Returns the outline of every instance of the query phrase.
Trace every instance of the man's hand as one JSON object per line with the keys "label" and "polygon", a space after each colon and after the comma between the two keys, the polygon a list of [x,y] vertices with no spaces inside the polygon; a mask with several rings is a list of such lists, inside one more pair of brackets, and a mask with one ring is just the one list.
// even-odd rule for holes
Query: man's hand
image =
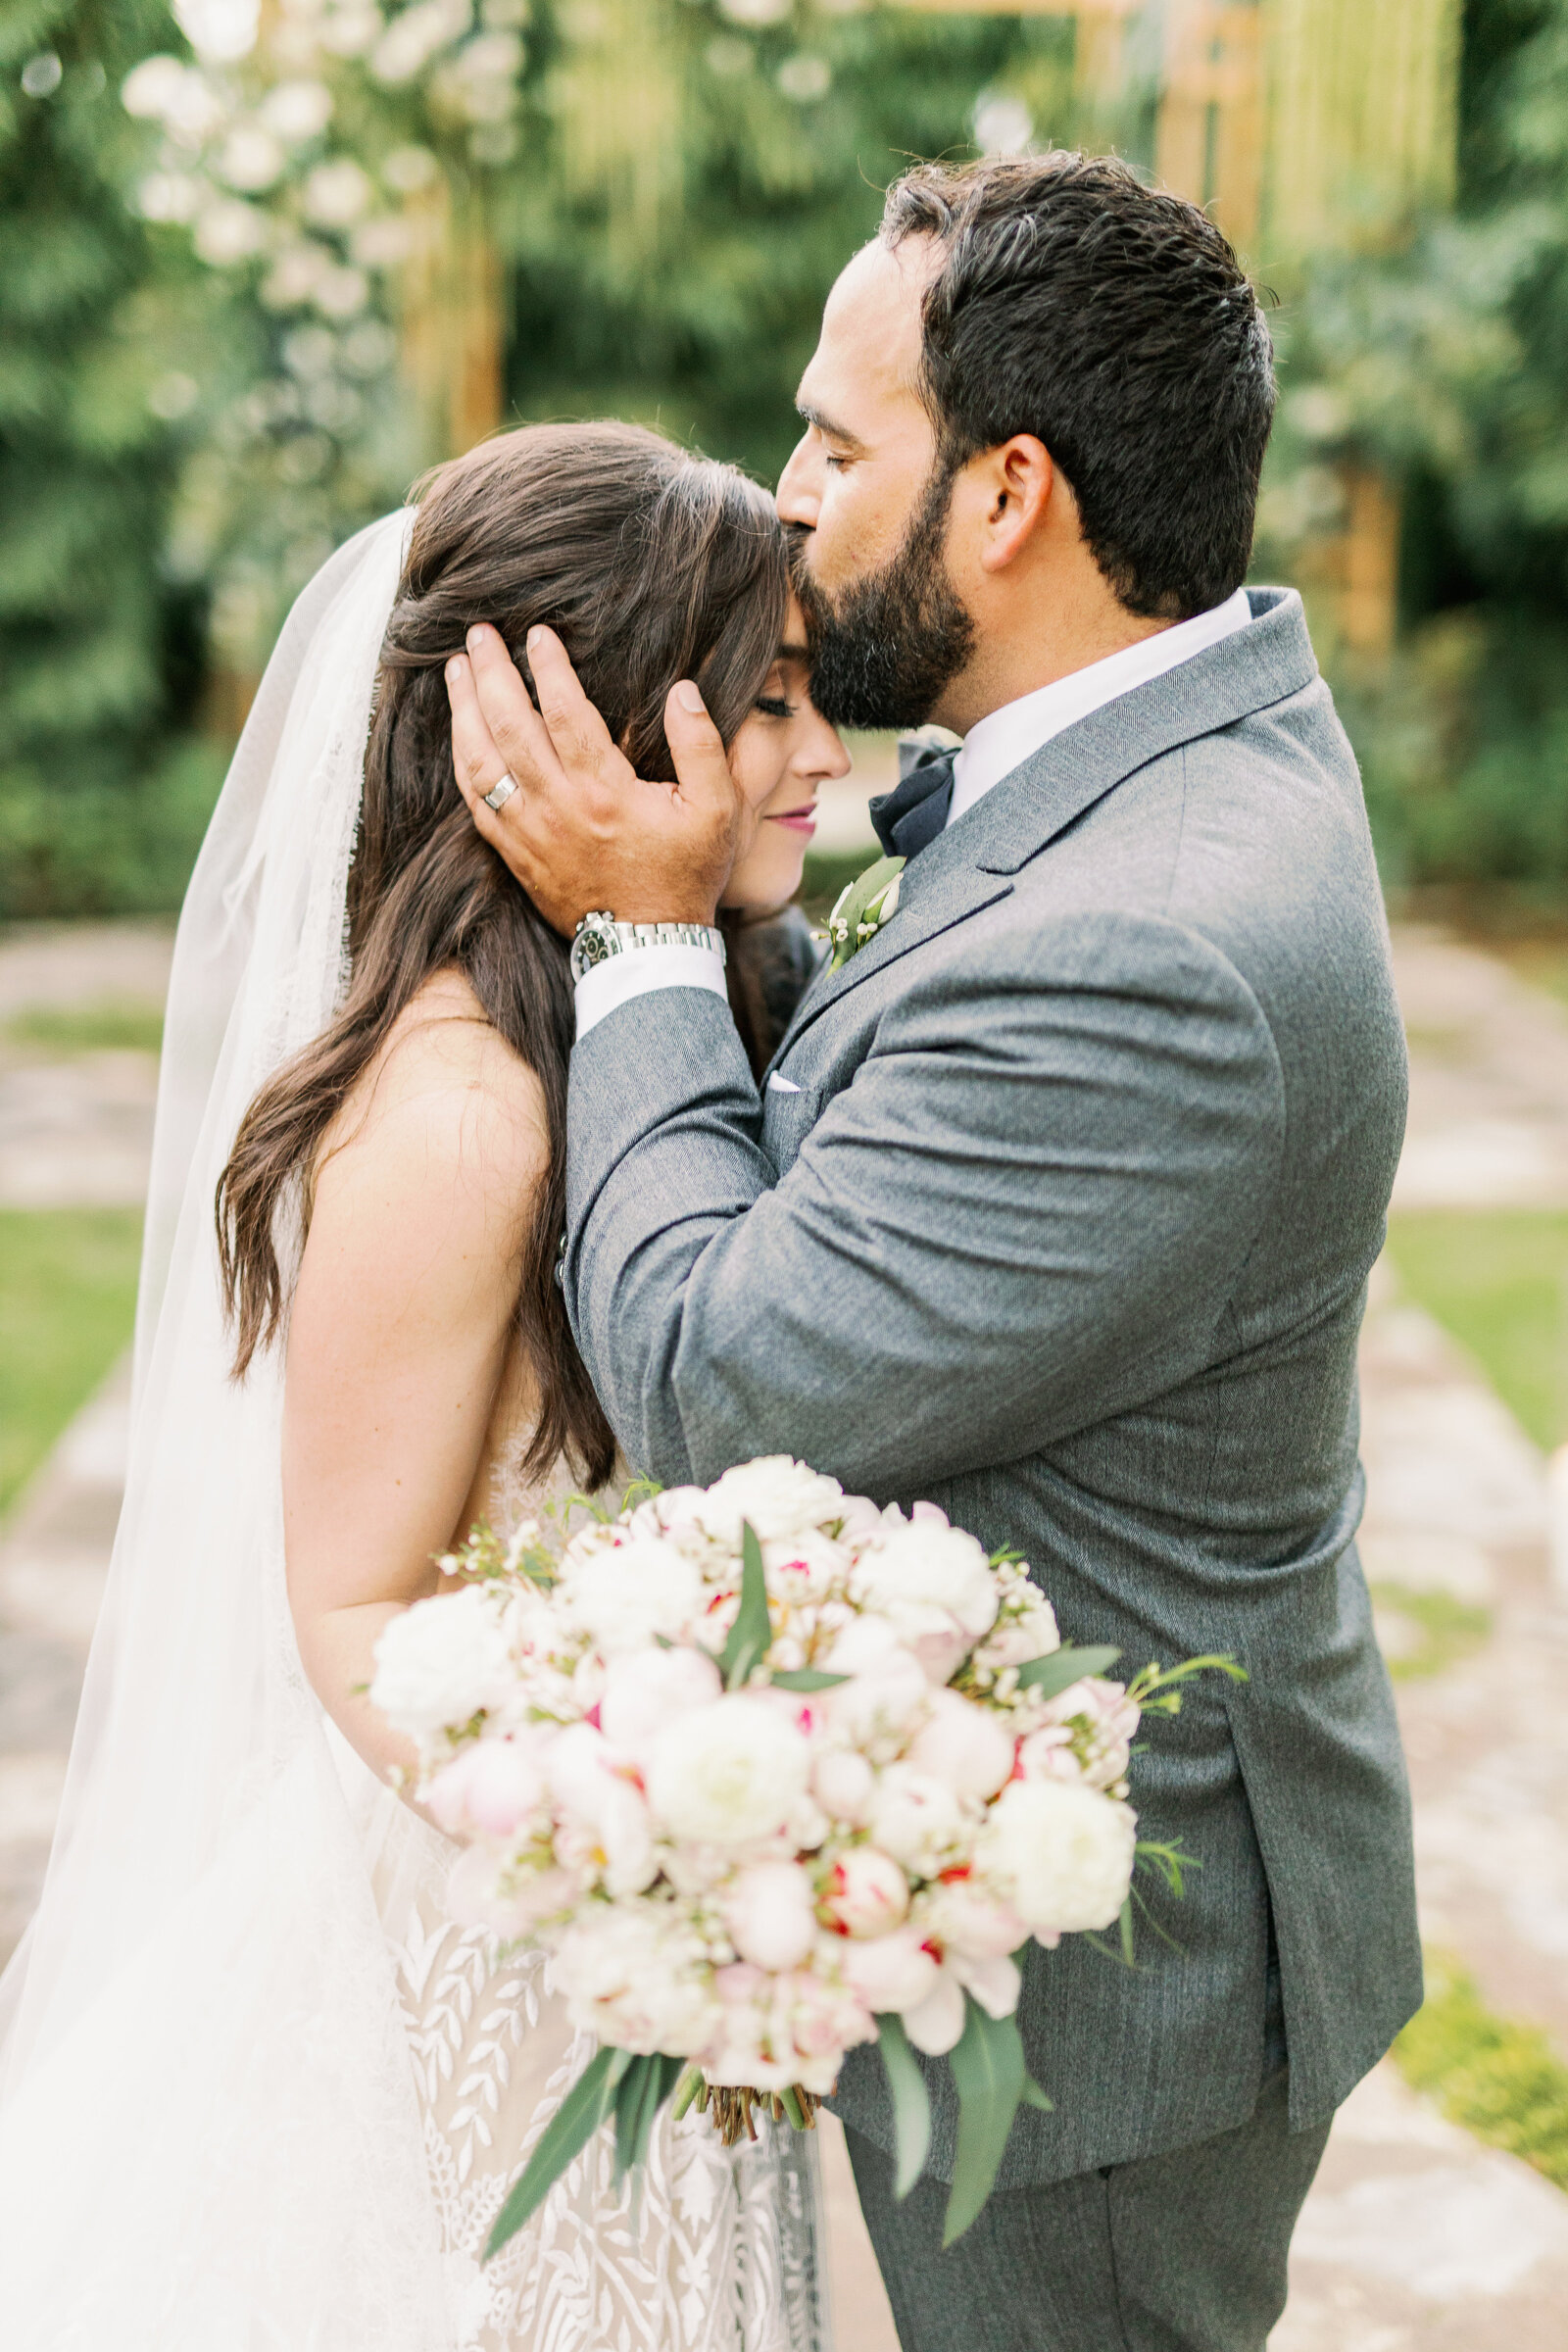
{"label": "man's hand", "polygon": [[[586,698],[560,639],[543,625],[529,632],[527,654],[540,703],[537,710],[497,630],[481,623],[468,631],[466,653],[446,665],[457,780],[476,824],[556,930],[569,936],[584,913],[605,909],[622,920],[712,923],[727,877],[754,822],[733,782],[721,740],[693,682],[677,682],[666,701],[665,727],[677,775],[674,783],[641,779],[612,741],[600,713]],[[497,812],[483,796],[509,775],[518,788]]]}

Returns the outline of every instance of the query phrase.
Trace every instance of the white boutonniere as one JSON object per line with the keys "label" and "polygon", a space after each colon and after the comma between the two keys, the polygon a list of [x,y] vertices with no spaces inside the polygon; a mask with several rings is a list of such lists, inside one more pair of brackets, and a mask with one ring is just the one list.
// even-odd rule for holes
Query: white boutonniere
{"label": "white boutonniere", "polygon": [[837,971],[890,920],[898,907],[901,876],[906,859],[901,857],[884,857],[844,888],[827,918],[827,930],[832,952],[829,971]]}

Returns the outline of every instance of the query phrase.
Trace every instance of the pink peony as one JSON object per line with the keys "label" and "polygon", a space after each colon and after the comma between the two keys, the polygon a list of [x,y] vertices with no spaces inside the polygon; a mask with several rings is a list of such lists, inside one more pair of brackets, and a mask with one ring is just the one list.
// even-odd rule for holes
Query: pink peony
{"label": "pink peony", "polygon": [[1000,1955],[981,1961],[967,1960],[954,1955],[948,1964],[952,1972],[992,2018],[999,2019],[1012,2015],[1016,2008],[1021,1988],[1021,1976],[1018,1966],[1010,1957]]}
{"label": "pink peony", "polygon": [[918,1930],[906,1925],[869,1939],[845,1943],[838,1958],[841,1975],[858,1996],[874,2013],[893,2011],[902,2013],[920,2006],[934,1990],[939,1981],[939,1962],[922,1941]]}
{"label": "pink peony", "polygon": [[965,2008],[962,1984],[951,1970],[943,1969],[929,1994],[917,2007],[903,2012],[903,2020],[906,2034],[915,2046],[929,2056],[941,2056],[952,2050],[961,2037],[965,2020]]}
{"label": "pink peony", "polygon": [[922,1931],[942,1946],[976,1962],[1013,1953],[1028,1940],[1030,1931],[1023,1919],[967,1871],[944,1879],[920,1896],[917,1918]]}
{"label": "pink peony", "polygon": [[498,1839],[513,1838],[523,1821],[545,1802],[546,1791],[536,1738],[479,1740],[469,1743],[430,1781],[423,1799],[437,1824],[452,1838],[477,1834]]}
{"label": "pink peony", "polygon": [[906,1872],[885,1852],[872,1844],[848,1846],[831,1865],[821,1885],[818,1912],[824,1923],[849,1937],[878,1937],[900,1924],[907,1912],[909,1895]]}

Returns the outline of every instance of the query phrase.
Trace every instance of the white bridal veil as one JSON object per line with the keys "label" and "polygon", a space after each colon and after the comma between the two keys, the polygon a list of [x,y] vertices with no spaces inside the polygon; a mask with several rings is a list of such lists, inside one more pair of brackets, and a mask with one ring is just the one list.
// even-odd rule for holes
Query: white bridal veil
{"label": "white bridal veil", "polygon": [[125,1500],[70,1767],[61,1825],[37,1919],[0,1986],[0,2334],[23,2352],[446,2352],[442,2258],[427,2183],[408,2046],[363,1854],[317,1702],[300,1674],[283,1581],[278,1450],[281,1384],[275,1358],[232,1384],[217,1282],[214,1191],[243,1110],[264,1079],[329,1020],[343,987],[343,912],[376,665],[413,519],[404,512],[370,527],[338,553],[299,599],[269,666],[199,861],[178,931],[166,1040],[138,1326],[131,1454]]}

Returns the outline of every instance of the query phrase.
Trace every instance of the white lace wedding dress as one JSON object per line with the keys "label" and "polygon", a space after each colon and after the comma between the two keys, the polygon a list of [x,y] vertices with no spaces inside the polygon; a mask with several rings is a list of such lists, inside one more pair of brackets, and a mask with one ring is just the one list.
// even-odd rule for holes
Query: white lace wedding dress
{"label": "white lace wedding dress", "polygon": [[[459,1927],[445,1915],[444,1883],[459,1850],[378,1785],[344,1740],[334,1740],[395,1966],[399,2003],[408,2034],[458,2352],[821,2352],[823,2337],[816,2257],[814,2142],[785,2127],[763,2127],[758,2143],[727,2150],[705,2116],[660,2120],[642,2180],[616,2187],[612,2128],[605,2127],[533,2218],[488,2267],[479,2254],[512,2181],[595,2045],[573,2032],[538,1955],[498,1960],[486,1930]],[[492,1481],[490,1522],[501,1535],[564,1502],[570,1480],[529,1489],[508,1467],[505,1452]]]}
{"label": "white lace wedding dress", "polygon": [[[267,1077],[328,1023],[344,989],[344,906],[379,649],[399,580],[410,516],[377,523],[336,555],[300,598],[270,664],[193,876],[175,946],[145,1239],[126,1493],[42,1900],[0,1987],[0,2341],[13,2352],[821,2352],[809,2145],[787,2133],[728,2155],[702,2118],[660,2132],[642,2187],[617,2191],[606,2139],[591,2144],[537,2216],[490,2267],[478,2255],[511,2180],[585,2057],[534,1963],[495,1961],[486,1936],[447,1920],[442,1895],[453,1849],[378,1784],[330,1725],[302,1672],[286,1597],[281,1502],[281,1379],[274,1356],[232,1383],[213,1241],[213,1194],[244,1109]],[[501,1519],[529,1498],[499,1494]]]}

